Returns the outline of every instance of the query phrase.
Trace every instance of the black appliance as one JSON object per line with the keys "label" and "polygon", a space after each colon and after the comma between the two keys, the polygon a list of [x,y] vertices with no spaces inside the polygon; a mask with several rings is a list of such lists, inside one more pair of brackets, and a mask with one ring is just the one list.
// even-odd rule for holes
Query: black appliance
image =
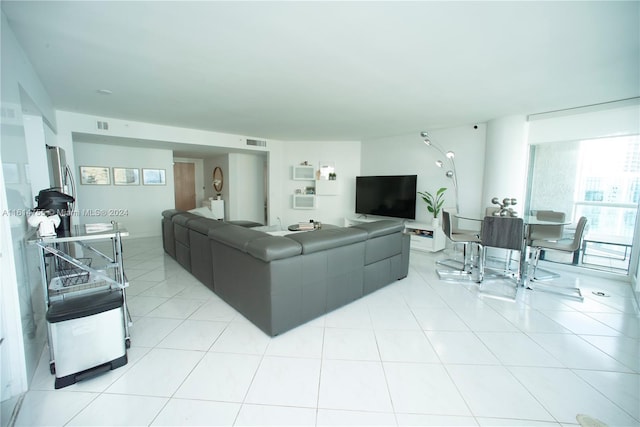
{"label": "black appliance", "polygon": [[75,199],[71,196],[61,192],[53,188],[41,190],[34,200],[38,203],[34,210],[43,211],[48,211],[52,214],[58,214],[61,220],[60,225],[56,229],[57,233],[60,234],[71,230],[70,222],[73,206]]}

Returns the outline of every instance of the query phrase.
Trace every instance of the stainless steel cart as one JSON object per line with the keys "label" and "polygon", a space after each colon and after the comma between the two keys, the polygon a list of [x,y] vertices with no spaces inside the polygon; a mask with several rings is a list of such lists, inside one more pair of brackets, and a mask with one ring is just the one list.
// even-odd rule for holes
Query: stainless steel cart
{"label": "stainless steel cart", "polygon": [[123,265],[121,237],[128,236],[128,231],[115,223],[99,225],[94,224],[75,226],[62,235],[47,237],[38,237],[35,230],[28,239],[28,243],[37,245],[40,250],[40,267],[47,311],[50,372],[56,375],[55,387],[60,388],[107,370],[114,369],[127,363],[126,349],[130,347],[129,327],[132,321],[127,306],[126,295],[127,281]]}

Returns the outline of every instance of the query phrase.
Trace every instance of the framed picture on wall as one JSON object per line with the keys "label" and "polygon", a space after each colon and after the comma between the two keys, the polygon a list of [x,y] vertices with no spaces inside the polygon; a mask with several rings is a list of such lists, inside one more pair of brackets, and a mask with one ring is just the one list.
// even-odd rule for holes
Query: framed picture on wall
{"label": "framed picture on wall", "polygon": [[140,185],[140,180],[139,169],[135,168],[119,168],[113,167],[113,173],[114,185]]}
{"label": "framed picture on wall", "polygon": [[165,169],[144,169],[143,167],[142,172],[143,185],[166,185]]}
{"label": "framed picture on wall", "polygon": [[87,185],[110,185],[110,178],[109,167],[87,166],[80,166],[80,183]]}

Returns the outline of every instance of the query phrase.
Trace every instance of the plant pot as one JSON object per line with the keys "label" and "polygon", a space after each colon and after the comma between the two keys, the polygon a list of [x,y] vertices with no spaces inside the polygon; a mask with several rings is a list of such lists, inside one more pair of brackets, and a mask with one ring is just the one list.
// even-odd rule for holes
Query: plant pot
{"label": "plant pot", "polygon": [[438,227],[439,225],[439,218],[434,217],[432,220],[432,226],[434,227]]}

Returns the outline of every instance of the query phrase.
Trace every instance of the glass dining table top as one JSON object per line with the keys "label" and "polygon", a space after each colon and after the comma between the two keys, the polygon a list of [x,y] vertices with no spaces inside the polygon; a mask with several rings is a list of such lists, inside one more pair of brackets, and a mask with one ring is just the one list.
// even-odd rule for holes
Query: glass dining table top
{"label": "glass dining table top", "polygon": [[[522,218],[525,225],[569,225],[573,222],[571,220],[559,221],[552,221],[542,220],[538,219],[535,215],[528,215],[530,216],[518,217],[514,217],[506,216],[503,218]],[[484,221],[485,216],[474,215],[464,214],[453,214],[456,218],[464,220],[477,221]]]}

